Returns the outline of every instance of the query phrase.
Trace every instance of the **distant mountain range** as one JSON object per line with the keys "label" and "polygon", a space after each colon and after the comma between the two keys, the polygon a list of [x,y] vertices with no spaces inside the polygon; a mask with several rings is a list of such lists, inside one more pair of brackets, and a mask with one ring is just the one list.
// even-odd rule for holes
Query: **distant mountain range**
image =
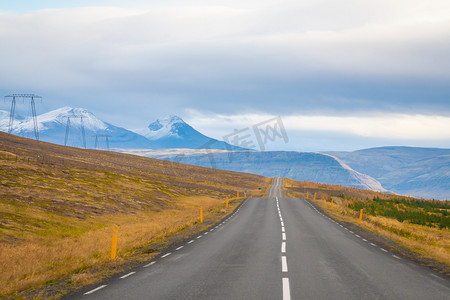
{"label": "distant mountain range", "polygon": [[450,200],[450,149],[425,148],[411,147],[380,147],[349,152],[327,152],[337,157],[352,168],[360,172],[371,176],[379,181],[384,187],[392,192],[420,197]]}
{"label": "distant mountain range", "polygon": [[[84,141],[87,148],[95,148],[95,135],[98,135],[97,140],[97,148],[107,148],[105,136],[109,136],[108,140],[110,148],[149,148],[153,145],[148,139],[131,131],[102,121],[85,109],[81,108],[63,107],[37,116],[37,122],[39,130],[39,136],[40,140],[57,144],[78,147],[84,147]],[[11,133],[20,136],[34,138],[34,125],[31,117],[22,117],[16,115],[13,122],[13,127]],[[0,130],[7,132],[9,121],[9,112],[2,111],[0,115]],[[66,141],[66,132],[68,127],[67,144]],[[83,141],[83,128],[85,138]],[[67,127],[68,120],[69,116],[69,125]]]}
{"label": "distant mountain range", "polygon": [[[156,120],[147,127],[134,132],[100,120],[95,115],[83,108],[64,107],[59,109],[37,116],[40,140],[68,146],[94,148],[105,149],[107,135],[110,148],[117,151],[176,161],[189,164],[228,170],[252,173],[271,177],[276,176],[302,180],[350,186],[382,191],[388,190],[397,193],[419,197],[441,199],[450,199],[450,149],[417,148],[411,147],[384,147],[348,152],[309,153],[290,151],[250,151],[207,137],[190,126],[177,116],[171,116]],[[32,118],[15,115],[12,134],[34,139],[34,124]],[[9,112],[0,110],[0,131],[8,132]],[[66,142],[66,129],[69,129]],[[67,127],[68,117],[71,125]],[[82,139],[84,129],[85,142]]]}
{"label": "distant mountain range", "polygon": [[300,180],[334,184],[355,187],[380,191],[386,191],[378,181],[364,174],[358,173],[331,155],[319,153],[310,153],[290,151],[235,151],[237,152],[222,151],[188,150],[182,149],[177,150],[151,150],[153,151],[140,150],[124,151],[129,153],[161,159],[168,160],[200,166],[240,172],[252,173],[269,177],[288,177],[296,180]]}
{"label": "distant mountain range", "polygon": [[[107,146],[106,139],[108,139],[109,147],[124,149],[157,149],[176,148],[242,150],[243,148],[235,147],[224,142],[207,137],[194,129],[177,116],[171,116],[157,120],[144,129],[135,132],[110,124],[99,119],[92,113],[82,108],[63,107],[37,116],[40,140],[57,144],[77,147],[98,148],[105,149]],[[22,137],[34,138],[34,125],[32,117],[15,116],[11,133]],[[10,113],[6,111],[0,111],[0,131],[8,132]],[[66,140],[66,131],[68,127],[67,142]],[[69,116],[69,127],[67,125]]]}

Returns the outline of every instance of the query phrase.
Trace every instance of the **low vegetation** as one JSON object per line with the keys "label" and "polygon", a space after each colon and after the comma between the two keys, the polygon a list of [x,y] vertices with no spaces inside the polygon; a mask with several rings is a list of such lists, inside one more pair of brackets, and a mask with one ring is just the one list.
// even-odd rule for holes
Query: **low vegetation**
{"label": "low vegetation", "polygon": [[[149,260],[168,245],[172,239],[190,235],[197,231],[204,229],[229,213],[238,205],[240,200],[236,199],[236,191],[247,191],[247,195],[261,196],[270,183],[269,179],[260,176],[202,168],[119,153],[71,148],[20,138],[0,132],[0,283],[0,297],[57,298],[86,284],[94,283],[139,261]],[[110,260],[112,228],[114,223],[119,226],[118,256],[114,262]],[[204,224],[199,223],[200,206],[204,212]],[[225,209],[226,196],[231,199],[229,208]]]}
{"label": "low vegetation", "polygon": [[[288,197],[307,198],[312,201],[328,214],[339,220],[358,225],[361,208],[363,212],[363,221],[361,226],[391,239],[424,257],[436,260],[450,267],[450,206],[447,201],[419,199],[391,194],[334,185],[327,185],[308,182],[302,182],[285,179],[285,189]],[[316,194],[316,199],[314,202],[314,194]]]}

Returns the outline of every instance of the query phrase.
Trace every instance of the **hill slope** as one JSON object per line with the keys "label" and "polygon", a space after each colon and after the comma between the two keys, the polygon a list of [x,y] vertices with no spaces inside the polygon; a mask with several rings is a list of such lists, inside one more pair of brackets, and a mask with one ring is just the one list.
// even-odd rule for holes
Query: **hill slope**
{"label": "hill slope", "polygon": [[[236,196],[236,190],[246,190],[261,194],[269,184],[269,180],[260,176],[205,168],[113,152],[67,147],[23,138],[0,132],[0,269],[0,298],[9,293],[43,285],[49,282],[53,285],[66,283],[72,288],[97,281],[114,271],[118,272],[131,259],[145,260],[154,255],[167,243],[167,239],[179,234],[204,228],[198,221],[200,207],[203,207],[205,222],[212,222],[223,217],[228,212],[224,210],[225,198]],[[119,226],[119,252],[116,261],[110,262],[111,230],[114,223]],[[50,294],[39,294],[37,298],[56,297],[52,291]],[[24,294],[14,294],[13,298],[20,298]],[[238,204],[232,201],[231,209]]]}

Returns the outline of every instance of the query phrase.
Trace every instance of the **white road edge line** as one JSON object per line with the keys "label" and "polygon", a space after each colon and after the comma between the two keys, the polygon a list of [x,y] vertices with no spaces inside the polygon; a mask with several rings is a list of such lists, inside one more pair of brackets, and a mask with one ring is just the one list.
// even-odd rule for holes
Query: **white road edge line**
{"label": "white road edge line", "polygon": [[84,294],[84,295],[88,295],[93,293],[101,289],[102,289],[108,285],[102,285],[98,287],[85,293]]}
{"label": "white road edge line", "polygon": [[183,248],[185,246],[179,246],[179,247],[175,249],[177,251]]}
{"label": "white road edge line", "polygon": [[401,259],[401,258],[395,255],[392,255],[393,257],[397,259]]}
{"label": "white road edge line", "polygon": [[285,241],[286,239],[286,233],[282,233],[282,240]]}
{"label": "white road edge line", "polygon": [[194,242],[194,240],[191,240],[187,243],[190,244]]}
{"label": "white road edge line", "polygon": [[380,248],[380,250],[384,252],[388,252],[389,251],[383,248]]}
{"label": "white road edge line", "polygon": [[284,253],[286,252],[286,242],[282,242],[281,247],[281,252]]}
{"label": "white road edge line", "polygon": [[137,272],[131,272],[127,274],[120,277],[120,279],[123,279],[128,277],[136,273]]}
{"label": "white road edge line", "polygon": [[154,261],[150,262],[150,263],[143,266],[144,268],[147,267],[148,267],[156,263],[157,262]]}
{"label": "white road edge line", "polygon": [[172,254],[170,252],[162,256],[160,257],[163,258],[164,258]]}
{"label": "white road edge line", "polygon": [[282,256],[281,259],[282,257],[282,272],[288,272],[287,260],[286,256]]}
{"label": "white road edge line", "polygon": [[283,296],[283,300],[289,300],[291,299],[290,292],[289,278],[282,278],[282,284]]}

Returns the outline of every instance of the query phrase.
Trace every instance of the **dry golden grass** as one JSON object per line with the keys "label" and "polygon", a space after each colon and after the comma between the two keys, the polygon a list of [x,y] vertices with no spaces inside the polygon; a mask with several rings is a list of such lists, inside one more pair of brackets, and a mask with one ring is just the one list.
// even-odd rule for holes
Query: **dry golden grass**
{"label": "dry golden grass", "polygon": [[[14,291],[20,291],[70,275],[70,281],[77,282],[90,283],[97,279],[95,275],[85,272],[92,268],[98,269],[113,264],[117,265],[136,255],[137,251],[153,243],[161,243],[166,239],[188,228],[198,225],[198,230],[204,228],[199,224],[199,209],[203,207],[205,224],[220,217],[225,215],[225,201],[206,197],[198,198],[190,197],[185,199],[181,199],[176,207],[158,212],[143,213],[132,215],[106,215],[81,221],[73,226],[88,228],[93,228],[84,233],[57,239],[52,235],[38,237],[34,236],[18,243],[1,245],[0,250],[0,282],[5,283],[0,286],[0,295],[4,295]],[[110,262],[112,227],[104,224],[117,224],[119,228],[118,251],[116,262]],[[154,252],[150,254],[143,254],[138,257],[147,260],[158,253]],[[238,202],[232,201],[227,212],[231,212]]]}
{"label": "dry golden grass", "polygon": [[[363,220],[361,227],[370,230],[388,238],[413,251],[421,255],[441,262],[450,267],[450,233],[449,229],[442,229],[396,221],[398,220],[380,216],[363,215]],[[290,179],[285,179],[286,183],[285,185],[286,191],[289,197],[295,197],[306,198],[306,194],[309,193],[309,200],[312,201],[312,196],[316,191],[317,195],[315,204],[319,206],[324,212],[338,220],[356,224],[359,222],[359,213],[346,207],[347,201],[340,199],[341,203],[334,202],[331,210],[331,204],[328,200],[333,197],[326,191],[340,191],[337,186],[324,185],[315,183],[298,182]],[[392,195],[352,188],[346,188],[339,192],[346,191],[350,192],[353,196],[358,195],[361,199],[365,196],[370,197],[376,195],[381,198],[389,199]]]}
{"label": "dry golden grass", "polygon": [[[24,139],[0,132],[0,283],[0,297],[7,295],[23,296],[22,291],[56,283],[63,279],[68,284],[88,284],[99,280],[104,276],[118,271],[130,261],[150,259],[173,237],[198,231],[223,217],[238,205],[239,201],[230,201],[230,208],[225,211],[225,197],[234,198],[237,190],[247,190],[247,196],[261,196],[269,185],[270,179],[255,175],[215,170],[112,152],[77,149]],[[119,225],[118,255],[116,261],[110,262],[112,228],[113,224]],[[58,298],[60,294],[49,294],[44,291],[32,295],[39,298]],[[204,212],[204,224],[199,223],[200,206]]]}

